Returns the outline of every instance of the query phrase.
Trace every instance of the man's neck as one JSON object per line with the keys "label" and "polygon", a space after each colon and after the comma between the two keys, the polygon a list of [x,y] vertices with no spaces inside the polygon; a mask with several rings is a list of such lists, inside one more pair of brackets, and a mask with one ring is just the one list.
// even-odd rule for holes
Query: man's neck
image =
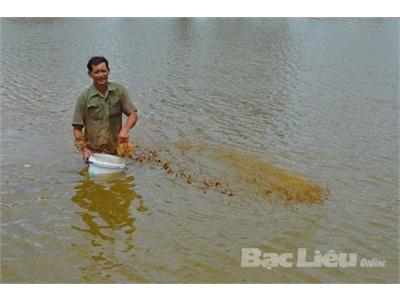
{"label": "man's neck", "polygon": [[108,84],[107,82],[106,84],[102,85],[95,85],[96,89],[104,96],[105,96],[107,90]]}

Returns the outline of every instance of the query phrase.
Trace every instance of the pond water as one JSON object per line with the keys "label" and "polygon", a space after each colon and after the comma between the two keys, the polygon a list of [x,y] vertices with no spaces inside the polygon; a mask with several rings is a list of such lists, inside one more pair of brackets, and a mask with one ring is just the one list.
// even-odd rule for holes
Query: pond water
{"label": "pond water", "polygon": [[[179,19],[171,18],[3,19],[1,27],[1,281],[27,283],[142,282],[189,283],[358,283],[386,283],[399,281],[399,123],[399,19],[262,19],[256,18],[222,19],[207,18]],[[126,173],[106,178],[91,178],[73,144],[71,121],[76,98],[91,83],[86,73],[86,61],[93,55],[104,55],[110,60],[110,80],[125,84],[139,112],[139,121],[129,135],[138,150],[134,160],[128,159]],[[385,267],[303,267],[241,268],[241,248],[256,248],[269,253],[296,253],[300,247],[315,252],[357,253],[359,263],[362,258],[384,260]]]}

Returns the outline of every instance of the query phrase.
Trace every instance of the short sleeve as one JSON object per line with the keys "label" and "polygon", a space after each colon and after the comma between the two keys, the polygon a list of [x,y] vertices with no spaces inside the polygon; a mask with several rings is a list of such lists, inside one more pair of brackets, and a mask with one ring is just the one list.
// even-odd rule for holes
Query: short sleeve
{"label": "short sleeve", "polygon": [[137,112],[137,109],[135,105],[133,104],[128,92],[126,88],[124,87],[122,87],[121,92],[121,97],[120,102],[121,100],[121,106],[123,111],[125,115],[129,115],[132,112]]}
{"label": "short sleeve", "polygon": [[76,102],[75,107],[72,123],[73,127],[75,125],[80,125],[84,126],[85,115],[85,111],[84,107],[82,103],[82,97],[79,97]]}

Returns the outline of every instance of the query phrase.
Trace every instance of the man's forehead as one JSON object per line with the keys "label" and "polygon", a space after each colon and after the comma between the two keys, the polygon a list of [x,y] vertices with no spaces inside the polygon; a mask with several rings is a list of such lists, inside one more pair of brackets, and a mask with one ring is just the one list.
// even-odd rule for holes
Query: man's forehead
{"label": "man's forehead", "polygon": [[96,69],[100,69],[107,68],[107,66],[105,62],[102,62],[102,63],[95,65],[92,66],[93,71],[94,70]]}

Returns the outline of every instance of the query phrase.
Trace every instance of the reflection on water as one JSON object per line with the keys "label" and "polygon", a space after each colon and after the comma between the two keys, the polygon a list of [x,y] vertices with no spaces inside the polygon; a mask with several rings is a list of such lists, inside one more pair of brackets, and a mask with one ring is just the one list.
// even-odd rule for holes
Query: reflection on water
{"label": "reflection on water", "polygon": [[136,209],[141,212],[148,210],[143,204],[143,198],[134,191],[134,177],[120,174],[101,176],[92,179],[88,174],[87,169],[80,173],[83,177],[83,181],[75,187],[75,194],[71,200],[78,205],[81,209],[75,212],[81,217],[82,224],[72,225],[73,229],[86,233],[87,246],[89,249],[91,261],[89,265],[81,267],[84,281],[89,281],[105,279],[110,279],[112,275],[103,273],[104,270],[108,270],[123,265],[118,260],[115,254],[115,247],[124,253],[128,253],[134,248],[135,218],[132,214],[131,207],[133,201],[138,201],[139,203]]}

